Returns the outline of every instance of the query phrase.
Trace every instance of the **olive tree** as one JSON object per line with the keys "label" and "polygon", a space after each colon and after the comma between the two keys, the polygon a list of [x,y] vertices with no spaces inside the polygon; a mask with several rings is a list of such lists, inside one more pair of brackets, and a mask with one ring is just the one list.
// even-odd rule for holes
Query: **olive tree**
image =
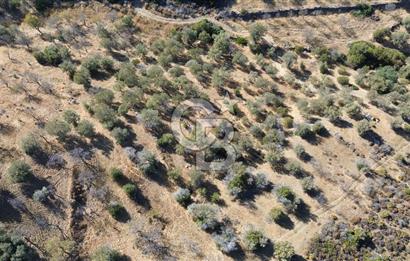
{"label": "olive tree", "polygon": [[70,125],[66,122],[57,118],[54,118],[46,123],[45,128],[45,129],[49,135],[55,136],[60,140],[65,140],[71,130],[71,129]]}
{"label": "olive tree", "polygon": [[289,242],[285,241],[283,242],[276,242],[275,245],[274,250],[274,254],[275,258],[279,261],[290,261],[295,254],[295,251],[293,246]]}
{"label": "olive tree", "polygon": [[257,249],[263,248],[267,245],[268,241],[268,238],[266,238],[262,231],[258,229],[251,226],[246,228],[245,229],[242,240],[244,245],[247,250],[252,251],[259,250]]}
{"label": "olive tree", "polygon": [[219,214],[220,210],[219,209],[216,205],[205,203],[199,204],[201,203],[195,203],[188,206],[188,212],[192,217],[195,222],[196,223],[204,230],[210,230],[214,229],[217,225],[219,220]]}
{"label": "olive tree", "polygon": [[23,161],[19,160],[14,160],[11,164],[7,171],[8,176],[9,176],[12,182],[17,183],[26,182],[33,174],[30,165],[29,165]]}
{"label": "olive tree", "polygon": [[111,247],[105,246],[101,246],[103,247],[100,247],[93,253],[91,257],[91,261],[119,261],[124,259],[124,257],[121,253],[116,250],[109,248]]}

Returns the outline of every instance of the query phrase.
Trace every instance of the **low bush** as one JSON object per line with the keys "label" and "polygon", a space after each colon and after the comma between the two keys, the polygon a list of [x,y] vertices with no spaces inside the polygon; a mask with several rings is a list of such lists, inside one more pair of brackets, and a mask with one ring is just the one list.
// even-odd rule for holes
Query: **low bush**
{"label": "low bush", "polygon": [[78,84],[83,85],[86,90],[88,90],[91,86],[91,77],[89,71],[85,68],[81,67],[79,70],[74,73],[73,77],[73,81]]}
{"label": "low bush", "polygon": [[66,122],[62,120],[56,118],[47,122],[45,126],[45,131],[46,129],[47,133],[53,136],[55,136],[60,140],[65,140],[65,139],[68,135],[68,134],[71,130],[71,129],[70,125]]}
{"label": "low bush", "polygon": [[38,139],[34,134],[30,134],[28,135],[22,139],[21,144],[21,148],[25,154],[26,154],[32,157],[35,157],[39,155],[43,152],[43,148],[42,148],[41,144]]}
{"label": "low bush", "polygon": [[112,168],[110,171],[110,175],[113,180],[118,183],[124,180],[125,178],[125,177],[121,169],[116,168]]}
{"label": "low bush", "polygon": [[137,197],[138,190],[137,186],[133,185],[135,184],[129,183],[127,184],[126,184],[122,187],[124,191],[130,199],[135,199],[136,195]]}
{"label": "low bush", "polygon": [[277,242],[275,243],[274,254],[275,258],[279,261],[291,261],[295,254],[295,252],[294,248],[289,242],[285,241],[283,242]]}
{"label": "low bush", "polygon": [[51,45],[47,47],[42,51],[34,52],[34,56],[39,63],[43,65],[54,66],[58,66],[66,60],[70,60],[70,55],[69,50],[65,47],[57,45]]}
{"label": "low bush", "polygon": [[36,190],[33,194],[32,196],[33,200],[41,203],[45,203],[47,200],[50,194],[50,192],[48,188],[43,186],[41,190]]}
{"label": "low bush", "polygon": [[295,135],[299,136],[304,139],[309,139],[313,137],[314,137],[315,133],[311,130],[310,126],[305,124],[302,124],[298,125],[296,130],[295,131]]}
{"label": "low bush", "polygon": [[195,203],[188,206],[188,211],[191,215],[194,221],[204,230],[213,229],[217,226],[219,218],[219,209],[217,206],[210,204],[205,203],[201,204],[197,204]]}
{"label": "low bush", "polygon": [[120,220],[124,217],[125,213],[127,213],[126,209],[119,203],[115,202],[111,202],[108,206],[108,208],[107,209],[111,216],[116,220]]}
{"label": "low bush", "polygon": [[71,110],[65,110],[63,114],[63,119],[68,123],[72,125],[77,126],[78,123],[80,119],[80,116],[75,111]]}
{"label": "low bush", "polygon": [[164,149],[173,149],[176,144],[176,141],[173,135],[174,134],[169,133],[165,133],[167,134],[164,134],[159,138],[157,142],[158,146]]}
{"label": "low bush", "polygon": [[111,132],[112,135],[116,141],[118,145],[124,145],[128,140],[130,136],[130,133],[128,129],[127,128],[115,127]]}
{"label": "low bush", "polygon": [[238,241],[237,237],[233,229],[231,228],[225,228],[218,234],[213,234],[213,238],[218,248],[219,249],[224,253],[228,254],[233,252],[237,250],[238,249],[238,245],[237,241]]}
{"label": "low bush", "polygon": [[246,249],[250,251],[254,251],[264,247],[268,244],[268,239],[264,236],[263,232],[259,230],[252,227],[245,229],[245,231],[243,237],[243,242]]}
{"label": "low bush", "polygon": [[7,171],[8,175],[13,183],[20,183],[28,181],[28,180],[33,174],[30,165],[29,165],[23,161],[19,160],[15,160],[17,161],[13,161]]}
{"label": "low bush", "polygon": [[177,191],[173,193],[173,195],[176,201],[181,205],[185,207],[190,203],[191,199],[191,192],[187,189],[182,188],[178,188],[178,190]]}
{"label": "low bush", "polygon": [[24,240],[20,238],[15,235],[11,235],[4,230],[0,228],[0,246],[2,246],[0,250],[0,259],[5,260],[17,260],[21,261],[40,260],[40,258],[34,249],[27,245]]}
{"label": "low bush", "polygon": [[338,83],[344,86],[348,86],[350,84],[349,79],[349,77],[345,76],[339,76],[337,79]]}
{"label": "low bush", "polygon": [[92,255],[91,257],[91,261],[120,261],[124,260],[124,256],[119,252],[110,248],[111,247],[104,246],[103,247],[99,247]]}
{"label": "low bush", "polygon": [[90,121],[86,120],[83,120],[79,122],[76,128],[76,130],[80,135],[85,137],[90,138],[94,137],[96,133],[95,130],[94,126]]}

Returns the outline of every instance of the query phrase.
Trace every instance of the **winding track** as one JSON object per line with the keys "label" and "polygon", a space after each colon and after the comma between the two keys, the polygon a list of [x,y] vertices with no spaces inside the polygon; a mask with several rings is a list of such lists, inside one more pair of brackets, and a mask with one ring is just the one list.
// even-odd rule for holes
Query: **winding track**
{"label": "winding track", "polygon": [[[242,14],[234,12],[227,12],[212,16],[208,15],[192,18],[185,18],[187,19],[163,17],[144,8],[135,7],[134,12],[141,16],[158,22],[171,24],[184,25],[194,24],[204,19],[206,19],[222,28],[226,31],[235,36],[247,36],[248,32],[244,30],[239,31],[227,25],[224,21],[231,20],[240,20],[247,21],[260,20],[284,17],[307,16],[315,16],[335,14],[348,13],[355,10],[359,10],[359,5],[347,5],[345,6],[330,6],[324,7],[320,6],[305,8],[299,8],[279,10],[261,11],[250,12]],[[400,0],[394,3],[390,2],[386,3],[374,3],[369,5],[375,9],[388,11],[390,10],[394,10],[399,8],[410,9],[410,0]]]}

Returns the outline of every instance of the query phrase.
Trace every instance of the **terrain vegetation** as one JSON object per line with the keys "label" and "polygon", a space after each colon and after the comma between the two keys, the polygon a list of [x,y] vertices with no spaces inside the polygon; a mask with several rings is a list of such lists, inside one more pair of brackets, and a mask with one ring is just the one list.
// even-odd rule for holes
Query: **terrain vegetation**
{"label": "terrain vegetation", "polygon": [[[409,260],[410,195],[409,176],[410,154],[410,60],[410,14],[404,8],[382,11],[364,5],[353,12],[326,15],[270,18],[249,21],[238,19],[216,19],[213,13],[186,20],[166,18],[154,10],[142,11],[128,5],[108,4],[92,1],[52,7],[49,1],[1,1],[0,24],[0,260],[11,260],[329,260]],[[211,131],[214,136],[224,139],[228,123],[234,127],[232,143],[236,152],[235,163],[226,170],[202,170],[196,165],[195,152],[181,145],[171,127],[173,111],[183,102],[194,98],[210,102],[219,118],[226,119]],[[187,136],[194,137],[202,130],[195,125],[201,113],[190,109],[183,116],[183,128]],[[205,150],[206,161],[222,161],[226,154],[223,142],[217,141]],[[326,5],[329,1],[304,1],[296,5],[277,0],[274,8]],[[243,0],[230,5],[233,10],[249,9],[250,1]],[[265,10],[267,4],[257,0],[251,8]],[[330,4],[352,5],[356,1],[335,1]]]}

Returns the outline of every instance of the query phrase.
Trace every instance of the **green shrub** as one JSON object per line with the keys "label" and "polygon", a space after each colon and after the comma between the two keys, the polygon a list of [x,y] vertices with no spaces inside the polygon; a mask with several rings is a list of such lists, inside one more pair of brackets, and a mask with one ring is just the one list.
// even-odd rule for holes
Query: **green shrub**
{"label": "green shrub", "polygon": [[86,90],[90,88],[91,86],[91,77],[89,72],[86,68],[82,67],[79,70],[74,73],[73,77],[73,81],[78,84],[83,85]]}
{"label": "green shrub", "polygon": [[43,151],[43,149],[40,142],[39,142],[37,138],[34,134],[30,134],[28,135],[22,139],[21,144],[21,148],[25,154],[30,155],[28,156],[34,157],[42,153]]}
{"label": "green shrub", "polygon": [[47,133],[53,136],[55,136],[60,140],[64,140],[67,136],[71,129],[70,125],[66,122],[62,120],[56,118],[47,122],[45,126],[45,131],[46,129]]}
{"label": "green shrub", "polygon": [[278,223],[282,222],[287,216],[286,215],[282,210],[281,208],[272,208],[269,213],[269,220],[274,221],[272,222]]}
{"label": "green shrub", "polygon": [[282,59],[287,68],[290,68],[296,63],[297,59],[297,54],[293,52],[289,51],[282,56]]}
{"label": "green shrub", "polygon": [[195,223],[196,223],[204,230],[213,229],[217,226],[218,222],[219,214],[220,211],[218,207],[214,205],[205,203],[201,204],[197,204],[195,203],[188,206],[188,212],[192,217]]}
{"label": "green shrub", "polygon": [[242,46],[246,46],[248,44],[248,40],[244,37],[238,36],[240,37],[237,37],[234,39],[235,43]]}
{"label": "green shrub", "polygon": [[9,234],[9,233],[2,229],[0,229],[0,246],[2,246],[0,249],[0,259],[6,261],[23,261],[40,260],[40,258],[33,248],[29,247],[24,241],[24,240],[14,235]]}
{"label": "green shrub", "polygon": [[138,86],[139,84],[139,79],[137,75],[136,76],[135,68],[132,64],[128,63],[126,63],[122,65],[116,76],[118,80],[124,82],[127,86],[132,87]]}
{"label": "green shrub", "polygon": [[145,175],[149,175],[154,173],[157,164],[157,160],[155,156],[155,155],[148,150],[144,148],[143,150],[137,153],[138,163],[137,161],[138,166],[142,171]]}
{"label": "green shrub", "polygon": [[137,186],[136,186],[133,184],[129,183],[127,184],[122,187],[125,192],[129,198],[133,199],[137,196],[138,190]]}
{"label": "green shrub", "polygon": [[110,175],[113,180],[118,183],[122,181],[125,177],[121,169],[116,168],[112,168],[110,171]]}
{"label": "green shrub", "polygon": [[382,65],[390,65],[399,66],[403,65],[406,58],[406,56],[402,53],[400,51],[388,48],[376,46],[374,44],[364,41],[358,41],[351,44],[349,50],[347,57],[348,62],[355,68],[359,68],[367,65],[371,67],[376,67]]}
{"label": "green shrub", "polygon": [[386,40],[390,38],[391,34],[391,29],[389,28],[380,28],[373,32],[373,39],[377,42],[382,43],[386,41]]}
{"label": "green shrub", "polygon": [[353,15],[359,17],[368,17],[372,15],[374,11],[374,10],[372,6],[367,4],[362,4],[362,3],[357,5],[358,9],[358,10],[352,12]]}
{"label": "green shrub", "polygon": [[77,126],[80,119],[80,116],[75,111],[71,110],[65,110],[63,114],[63,118],[66,122],[75,126]]}
{"label": "green shrub", "polygon": [[15,183],[20,183],[25,182],[33,175],[30,165],[29,165],[23,161],[17,160],[15,162],[14,160],[8,169],[7,172],[11,180]]}
{"label": "green shrub", "polygon": [[293,126],[293,118],[292,118],[288,116],[286,118],[285,116],[282,120],[282,123],[285,128],[292,128]]}
{"label": "green shrub", "polygon": [[304,139],[308,139],[314,137],[314,133],[315,134],[308,125],[304,124],[299,124],[301,125],[298,125],[296,130],[295,131],[295,135],[299,136]]}
{"label": "green shrub", "polygon": [[404,18],[403,19],[402,23],[406,30],[410,32],[410,16],[408,16]]}
{"label": "green shrub", "polygon": [[24,18],[24,23],[25,23],[31,27],[35,29],[41,34],[43,34],[42,33],[39,28],[42,26],[42,20],[37,16],[31,13],[27,13]]}
{"label": "green shrub", "polygon": [[395,47],[400,48],[405,48],[407,45],[408,47],[408,41],[410,37],[408,33],[406,32],[393,32],[391,36],[391,41]]}
{"label": "green shrub", "polygon": [[69,50],[65,47],[57,45],[51,45],[46,47],[43,51],[36,52],[35,51],[34,56],[39,63],[43,65],[54,66],[59,66],[63,61],[68,60],[70,59],[70,55]]}
{"label": "green shrub", "polygon": [[106,89],[102,89],[96,94],[95,94],[94,98],[97,103],[104,103],[108,105],[112,104],[112,103],[114,99],[114,93],[110,90]]}
{"label": "green shrub", "polygon": [[76,128],[77,132],[82,136],[89,138],[91,138],[95,136],[95,130],[94,126],[90,121],[86,120],[83,120],[79,122]]}
{"label": "green shrub", "polygon": [[297,177],[302,176],[304,172],[301,166],[300,165],[297,161],[289,160],[284,166],[284,168],[289,174],[294,176]]}
{"label": "green shrub", "polygon": [[181,176],[181,172],[180,169],[171,169],[173,170],[169,170],[167,173],[168,178],[173,181],[177,181],[179,180]]}
{"label": "green shrub", "polygon": [[342,85],[346,86],[350,84],[349,81],[349,77],[343,76],[339,76],[337,79],[338,83]]}
{"label": "green shrub", "polygon": [[36,190],[33,194],[32,196],[33,200],[41,203],[45,203],[47,201],[48,197],[50,194],[51,193],[47,187],[42,187],[42,189],[40,190]]}
{"label": "green shrub", "polygon": [[118,144],[123,145],[126,143],[130,136],[130,133],[128,129],[127,128],[115,127],[111,132],[111,133]]}
{"label": "green shrub", "polygon": [[348,116],[352,118],[358,118],[361,114],[361,107],[357,103],[353,102],[349,104],[348,103],[345,107],[345,110]]}
{"label": "green shrub", "polygon": [[187,189],[182,188],[178,188],[178,189],[173,195],[176,201],[183,206],[187,206],[191,200],[191,194],[189,190]]}
{"label": "green shrub", "polygon": [[96,77],[101,74],[111,74],[114,70],[114,62],[110,58],[99,56],[101,55],[96,55],[87,58],[83,61],[82,62],[81,66],[89,71],[91,77],[95,78]]}
{"label": "green shrub", "polygon": [[127,212],[125,208],[121,204],[116,202],[113,202],[109,204],[107,209],[111,216],[116,220],[121,220]]}
{"label": "green shrub", "polygon": [[194,170],[195,171],[190,172],[189,176],[190,178],[190,184],[193,190],[195,190],[199,188],[199,187],[203,185],[204,179],[204,174],[203,172]]}
{"label": "green shrub", "polygon": [[248,63],[249,62],[247,57],[241,52],[240,51],[236,51],[233,56],[232,61],[235,64],[237,64],[242,67],[246,67]]}
{"label": "green shrub", "polygon": [[372,127],[372,126],[368,120],[364,119],[359,122],[357,126],[357,131],[359,135],[363,137],[364,136],[371,131]]}
{"label": "green shrub", "polygon": [[295,194],[289,187],[283,186],[276,190],[276,194],[278,198],[284,198],[288,200],[293,201],[296,199],[296,195]]}
{"label": "green shrub", "polygon": [[311,129],[313,133],[320,135],[325,135],[327,132],[327,130],[325,126],[320,122],[316,122],[315,125],[314,123]]}
{"label": "green shrub", "polygon": [[289,242],[285,241],[286,242],[277,242],[275,243],[274,254],[275,258],[279,261],[288,261],[292,260],[293,256],[295,255],[295,251],[294,248]]}
{"label": "green shrub", "polygon": [[124,260],[123,254],[122,256],[121,253],[106,246],[102,246],[104,247],[99,247],[93,254],[91,257],[91,261],[120,261]]}
{"label": "green shrub", "polygon": [[309,193],[312,192],[316,191],[317,189],[316,185],[314,183],[313,177],[309,176],[310,177],[306,177],[301,180],[301,184],[304,191]]}
{"label": "green shrub", "polygon": [[74,79],[75,71],[76,73],[76,68],[75,64],[70,61],[66,60],[59,65],[59,66],[63,71],[67,73],[70,79],[72,80]]}
{"label": "green shrub", "polygon": [[264,247],[268,244],[268,240],[264,235],[262,231],[256,229],[251,227],[247,229],[244,233],[243,238],[243,242],[246,249],[250,251],[254,251]]}
{"label": "green shrub", "polygon": [[93,109],[94,115],[103,125],[106,129],[111,129],[117,124],[118,120],[116,114],[116,113],[112,108],[105,104],[97,104]]}
{"label": "green shrub", "polygon": [[171,149],[175,146],[176,142],[175,138],[174,138],[173,134],[169,133],[165,133],[167,134],[164,134],[159,138],[157,142],[158,146],[164,149]]}
{"label": "green shrub", "polygon": [[256,43],[260,42],[264,35],[266,34],[267,30],[267,29],[263,24],[259,23],[255,23],[251,25],[249,30],[250,32],[251,39]]}

